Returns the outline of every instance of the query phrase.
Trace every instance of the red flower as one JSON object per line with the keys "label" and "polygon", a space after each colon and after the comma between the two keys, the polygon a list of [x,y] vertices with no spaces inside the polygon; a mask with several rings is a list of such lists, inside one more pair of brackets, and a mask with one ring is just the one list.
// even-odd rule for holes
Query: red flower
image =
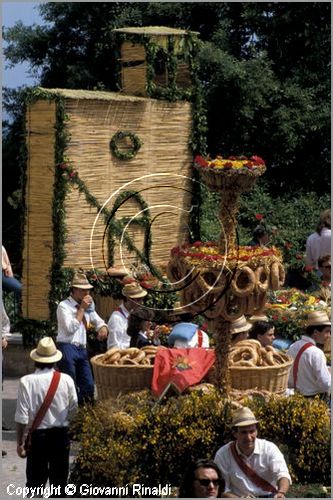
{"label": "red flower", "polygon": [[256,220],[261,220],[265,217],[264,216],[263,214],[258,214],[260,213],[256,214],[255,215]]}
{"label": "red flower", "polygon": [[288,318],[286,316],[282,316],[281,320],[282,318],[282,321],[286,321],[284,322],[288,321]]}
{"label": "red flower", "polygon": [[236,160],[236,157],[234,156],[229,156],[228,159],[234,161]]}
{"label": "red flower", "polygon": [[295,258],[298,260],[302,260],[303,258],[304,257],[300,254],[296,254]]}
{"label": "red flower", "polygon": [[140,285],[145,289],[152,289],[152,285],[149,283],[145,281],[141,281],[143,282],[140,282]]}
{"label": "red flower", "polygon": [[233,166],[231,162],[225,162],[223,165],[224,168],[229,169],[233,167],[231,166]]}
{"label": "red flower", "polygon": [[304,270],[307,272],[312,272],[314,268],[314,266],[308,265],[304,267]]}
{"label": "red flower", "polygon": [[200,155],[197,155],[194,159],[194,163],[200,166],[200,167],[204,167],[208,166],[208,162]]}
{"label": "red flower", "polygon": [[249,169],[252,169],[254,165],[253,163],[249,162],[248,162],[243,165]]}
{"label": "red flower", "polygon": [[294,246],[290,243],[286,242],[285,241],[284,246],[285,248],[289,250],[290,249]]}
{"label": "red flower", "polygon": [[278,316],[277,315],[273,315],[272,318],[274,321],[278,320]]}
{"label": "red flower", "polygon": [[254,161],[257,165],[265,165],[265,161],[261,158],[262,157],[256,156],[255,155],[251,157],[250,160]]}
{"label": "red flower", "polygon": [[202,246],[202,242],[201,241],[197,241],[193,243],[192,246],[194,247],[198,247]]}

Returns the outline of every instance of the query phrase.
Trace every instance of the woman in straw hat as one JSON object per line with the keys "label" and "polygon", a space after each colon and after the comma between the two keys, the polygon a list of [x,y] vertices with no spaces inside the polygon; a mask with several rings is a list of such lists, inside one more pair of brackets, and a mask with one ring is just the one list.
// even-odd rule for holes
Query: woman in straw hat
{"label": "woman in straw hat", "polygon": [[108,349],[115,347],[122,349],[127,349],[130,345],[131,337],[127,334],[128,320],[130,313],[140,307],[144,298],[147,294],[147,291],[142,288],[139,283],[133,282],[124,285],[122,289],[123,300],[119,307],[112,313],[109,319],[108,324],[109,333],[107,341],[107,345]]}
{"label": "woman in straw hat", "polygon": [[326,312],[322,311],[314,311],[308,314],[305,334],[297,341],[290,346],[287,353],[294,361],[289,374],[288,386],[295,389],[305,396],[312,397],[319,395],[325,400],[330,392],[331,382],[331,373],[327,366],[326,358],[324,352],[315,344],[324,344],[331,337],[331,322]]}
{"label": "woman in straw hat", "polygon": [[221,447],[216,454],[214,460],[221,470],[225,481],[225,490],[222,496],[227,498],[240,497],[265,497],[284,498],[291,483],[291,478],[284,457],[276,445],[269,441],[257,438],[258,433],[257,428],[258,421],[250,409],[246,407],[241,407],[234,413],[231,425],[235,440]]}
{"label": "woman in straw hat", "polygon": [[98,341],[106,338],[108,333],[107,325],[97,313],[94,308],[93,302],[90,292],[93,287],[86,278],[85,273],[77,272],[72,279],[70,296],[59,304],[57,310],[57,319],[58,325],[57,344],[59,349],[62,353],[63,357],[59,364],[59,369],[72,377],[76,385],[78,392],[79,404],[86,402],[92,402],[94,397],[94,382],[86,348],[87,344],[87,329],[89,325],[93,325],[98,333],[97,334]]}
{"label": "woman in straw hat", "polygon": [[248,338],[250,329],[252,328],[252,324],[246,320],[245,316],[243,315],[237,319],[230,322],[231,342],[232,346],[233,345],[242,340],[244,340]]}
{"label": "woman in straw hat", "polygon": [[[17,453],[22,458],[27,457],[26,474],[26,485],[30,490],[31,496],[43,496],[42,492],[32,488],[43,488],[48,480],[52,489],[50,496],[65,496],[64,488],[67,483],[69,468],[69,460],[70,442],[68,429],[69,423],[77,409],[77,396],[74,382],[69,375],[55,371],[55,365],[62,357],[62,353],[57,350],[52,337],[44,337],[39,342],[36,348],[31,351],[30,357],[35,363],[35,372],[21,378],[19,384],[15,417],[17,425]],[[51,381],[54,386],[53,395],[50,399],[50,403],[40,422],[34,420],[39,411],[51,386]],[[34,428],[31,434],[31,444],[29,449],[25,449],[23,437],[27,426],[30,428],[33,424]]]}

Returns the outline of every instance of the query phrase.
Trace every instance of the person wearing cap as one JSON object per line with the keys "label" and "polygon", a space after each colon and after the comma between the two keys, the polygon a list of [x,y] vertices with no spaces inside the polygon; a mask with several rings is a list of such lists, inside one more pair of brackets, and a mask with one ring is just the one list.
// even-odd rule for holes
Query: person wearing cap
{"label": "person wearing cap", "polygon": [[53,397],[49,406],[40,422],[32,432],[30,449],[26,452],[24,445],[24,436],[26,428],[30,428],[44,400],[54,376],[56,363],[62,358],[62,353],[57,349],[52,337],[44,337],[38,343],[37,347],[31,351],[30,357],[35,363],[35,369],[34,373],[21,377],[19,383],[15,416],[17,445],[17,453],[20,458],[27,458],[26,471],[26,486],[32,488],[44,486],[49,479],[49,484],[58,489],[55,493],[60,497],[65,496],[63,489],[67,483],[69,468],[69,461],[70,441],[68,428],[70,421],[76,413],[78,404],[75,386],[72,378],[64,373],[60,373],[60,378]]}
{"label": "person wearing cap", "polygon": [[246,407],[241,407],[235,411],[231,425],[235,440],[221,447],[216,454],[214,460],[221,470],[225,483],[225,490],[221,497],[233,498],[244,497],[265,497],[284,498],[291,483],[291,478],[283,455],[277,446],[271,442],[257,437],[258,431],[257,427],[258,421],[252,411]]}
{"label": "person wearing cap", "polygon": [[61,371],[70,375],[73,379],[77,387],[79,402],[80,405],[86,402],[92,402],[94,397],[94,382],[86,348],[87,342],[87,329],[91,324],[96,329],[98,341],[106,338],[108,333],[107,325],[96,312],[90,292],[93,287],[86,278],[85,274],[79,272],[74,275],[71,284],[71,289],[70,296],[66,299],[59,303],[57,310],[57,322],[58,326],[57,341],[57,345],[63,356],[58,366]]}
{"label": "person wearing cap", "polygon": [[319,395],[325,400],[330,391],[331,381],[331,374],[327,366],[326,358],[324,352],[315,344],[324,344],[331,337],[331,322],[326,312],[322,311],[314,311],[308,314],[305,334],[301,338],[290,346],[287,353],[294,361],[289,374],[288,387],[293,388],[305,396],[312,397]]}
{"label": "person wearing cap", "polygon": [[244,340],[248,338],[250,329],[252,328],[252,324],[246,320],[245,316],[243,315],[237,319],[230,322],[231,342],[232,345],[234,345],[238,342],[242,340]]}
{"label": "person wearing cap", "polygon": [[263,347],[272,346],[275,338],[275,329],[274,325],[267,321],[255,321],[249,333],[249,338],[258,340]]}
{"label": "person wearing cap", "polygon": [[107,348],[117,347],[121,349],[127,349],[130,345],[131,337],[127,334],[128,320],[130,313],[139,307],[142,303],[144,298],[147,294],[147,291],[142,288],[139,283],[133,282],[124,285],[122,289],[123,300],[119,307],[111,313],[108,323],[109,334],[107,340]]}

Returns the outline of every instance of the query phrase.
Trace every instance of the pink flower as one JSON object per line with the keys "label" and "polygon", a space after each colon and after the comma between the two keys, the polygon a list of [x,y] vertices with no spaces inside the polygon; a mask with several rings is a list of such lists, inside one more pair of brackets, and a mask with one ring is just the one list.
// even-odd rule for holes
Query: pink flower
{"label": "pink flower", "polygon": [[256,213],[258,214],[255,214],[256,221],[257,220],[261,220],[265,217],[264,216],[263,214]]}
{"label": "pink flower", "polygon": [[257,165],[265,165],[265,162],[261,157],[257,156],[253,155],[255,156],[251,156],[250,160],[254,161]]}

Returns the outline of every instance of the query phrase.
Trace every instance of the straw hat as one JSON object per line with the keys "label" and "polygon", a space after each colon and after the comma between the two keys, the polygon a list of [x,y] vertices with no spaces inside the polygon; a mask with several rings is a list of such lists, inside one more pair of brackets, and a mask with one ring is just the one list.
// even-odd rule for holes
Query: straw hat
{"label": "straw hat", "polygon": [[139,283],[135,282],[127,284],[122,288],[122,293],[125,297],[132,298],[141,298],[146,296],[147,295],[147,291],[142,288]]}
{"label": "straw hat", "polygon": [[234,335],[244,331],[244,332],[249,330],[252,328],[252,324],[247,321],[244,315],[242,315],[242,316],[235,320],[230,323],[230,330],[232,335]]}
{"label": "straw hat", "polygon": [[231,425],[233,427],[239,427],[252,425],[258,423],[258,421],[252,411],[247,407],[242,407],[238,409],[237,409],[233,415],[233,419]]}
{"label": "straw hat", "polygon": [[85,274],[81,272],[76,272],[78,273],[75,273],[71,283],[71,287],[73,288],[88,289],[92,289],[93,287],[89,282]]}
{"label": "straw hat", "polygon": [[58,361],[62,358],[62,353],[56,349],[55,343],[51,337],[43,337],[39,342],[36,349],[33,349],[30,354],[30,358],[35,361],[42,363],[54,363]]}
{"label": "straw hat", "polygon": [[254,315],[249,318],[248,319],[249,322],[254,323],[258,321],[263,321],[268,322],[269,320],[267,316],[263,314],[259,315]]}
{"label": "straw hat", "polygon": [[111,267],[107,269],[107,272],[110,277],[121,278],[123,278],[128,275],[128,272],[123,268],[113,267]]}
{"label": "straw hat", "polygon": [[322,311],[314,311],[310,313],[309,313],[307,317],[307,326],[325,326],[323,325],[331,326],[331,322],[326,312]]}

